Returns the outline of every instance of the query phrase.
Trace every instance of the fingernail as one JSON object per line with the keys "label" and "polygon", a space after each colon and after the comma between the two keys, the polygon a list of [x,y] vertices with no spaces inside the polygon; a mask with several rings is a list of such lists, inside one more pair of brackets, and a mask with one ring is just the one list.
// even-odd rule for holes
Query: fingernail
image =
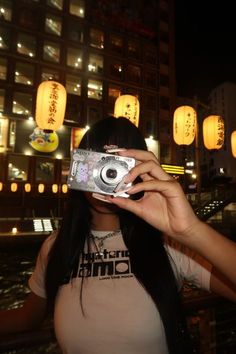
{"label": "fingernail", "polygon": [[111,202],[107,200],[105,196],[97,193],[92,193],[92,197],[96,199],[104,202],[111,203]]}
{"label": "fingernail", "polygon": [[124,148],[114,148],[110,149],[110,148],[106,150],[106,152],[111,153],[119,152],[127,150]]}

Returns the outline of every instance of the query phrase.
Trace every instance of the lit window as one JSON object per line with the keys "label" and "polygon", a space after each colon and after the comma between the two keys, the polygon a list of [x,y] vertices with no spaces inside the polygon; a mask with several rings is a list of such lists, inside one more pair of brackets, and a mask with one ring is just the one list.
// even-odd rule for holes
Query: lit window
{"label": "lit window", "polygon": [[96,48],[103,49],[104,47],[104,33],[102,31],[95,29],[91,29],[90,32],[90,44],[91,46]]}
{"label": "lit window", "polygon": [[58,71],[52,70],[54,69],[43,68],[42,71],[41,77],[41,81],[56,80],[56,81],[59,80],[59,75]]}
{"label": "lit window", "polygon": [[123,75],[123,64],[120,62],[112,62],[110,65],[110,75],[117,78],[122,79]]}
{"label": "lit window", "polygon": [[63,0],[47,0],[47,5],[48,5],[55,8],[59,10],[62,10],[63,6]]}
{"label": "lit window", "polygon": [[8,0],[1,0],[0,3],[0,18],[7,21],[11,21],[12,15],[12,1]]}
{"label": "lit window", "polygon": [[62,27],[61,19],[60,17],[49,14],[46,15],[45,26],[45,31],[48,33],[53,34],[59,36],[61,35],[61,31]]}
{"label": "lit window", "polygon": [[33,85],[34,77],[34,67],[31,65],[23,63],[18,63],[20,62],[16,63],[15,74],[15,81],[16,83],[20,83],[26,85]]}
{"label": "lit window", "polygon": [[98,55],[90,54],[89,58],[88,71],[101,74],[103,73],[103,57]]}
{"label": "lit window", "polygon": [[82,68],[82,51],[78,49],[72,48],[68,48],[67,53],[67,65],[75,68],[80,69]]}
{"label": "lit window", "polygon": [[0,57],[0,80],[6,80],[7,70],[7,60],[4,58]]}
{"label": "lit window", "polygon": [[21,54],[26,55],[30,57],[35,57],[36,49],[36,41],[35,37],[28,35],[24,34],[20,34],[18,35],[17,48],[17,52]]}
{"label": "lit window", "polygon": [[91,80],[91,78],[88,82],[88,89],[87,93],[89,98],[92,98],[98,100],[102,100],[102,94],[103,88],[102,83],[101,81]]}
{"label": "lit window", "polygon": [[43,59],[49,61],[53,62],[57,62],[57,64],[60,60],[60,49],[59,44],[57,44],[53,42],[48,42],[48,41],[44,43],[44,48]]}
{"label": "lit window", "polygon": [[8,50],[10,46],[10,31],[4,28],[0,28],[0,49],[4,50]]}
{"label": "lit window", "polygon": [[69,9],[70,14],[83,18],[85,15],[85,1],[83,0],[70,0],[70,4]]}
{"label": "lit window", "polygon": [[44,158],[37,158],[36,163],[36,180],[37,182],[41,182],[52,183],[54,179],[54,164],[50,159]]}
{"label": "lit window", "polygon": [[8,180],[25,181],[27,180],[28,176],[28,171],[29,159],[25,156],[9,155],[8,162]]}
{"label": "lit window", "polygon": [[81,95],[81,79],[76,76],[71,75],[67,75],[66,78],[66,89],[69,94],[80,95]]}
{"label": "lit window", "polygon": [[12,112],[17,114],[30,115],[32,114],[32,95],[18,92],[15,92],[13,98],[13,103]]}

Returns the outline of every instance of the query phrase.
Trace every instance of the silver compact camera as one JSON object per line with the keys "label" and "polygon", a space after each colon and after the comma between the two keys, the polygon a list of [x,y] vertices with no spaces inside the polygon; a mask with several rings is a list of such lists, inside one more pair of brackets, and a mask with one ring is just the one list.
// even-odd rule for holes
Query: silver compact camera
{"label": "silver compact camera", "polygon": [[[129,170],[135,166],[135,160],[134,158],[118,156],[118,155],[97,152],[81,149],[75,149],[72,153],[72,157],[70,167],[67,184],[68,184],[68,188],[73,189],[111,195],[115,194],[115,190],[118,185],[126,174],[128,174]],[[128,197],[129,195],[124,192],[122,194],[122,187],[119,196]],[[131,186],[131,184],[126,184],[125,188]]]}

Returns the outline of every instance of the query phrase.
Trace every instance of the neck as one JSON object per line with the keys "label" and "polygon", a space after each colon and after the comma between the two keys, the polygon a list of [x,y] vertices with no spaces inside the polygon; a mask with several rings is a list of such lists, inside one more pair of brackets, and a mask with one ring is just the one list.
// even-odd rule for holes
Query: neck
{"label": "neck", "polygon": [[92,229],[99,231],[109,231],[118,230],[120,227],[119,218],[117,214],[113,213],[105,214],[106,213],[97,212],[96,210],[92,209]]}

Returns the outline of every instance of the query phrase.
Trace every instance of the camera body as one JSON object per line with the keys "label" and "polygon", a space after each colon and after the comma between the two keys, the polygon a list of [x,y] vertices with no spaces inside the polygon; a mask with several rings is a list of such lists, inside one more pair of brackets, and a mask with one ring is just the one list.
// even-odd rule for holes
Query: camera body
{"label": "camera body", "polygon": [[[68,188],[73,189],[109,195],[113,195],[117,186],[125,175],[128,174],[129,170],[135,166],[135,158],[123,157],[118,155],[103,153],[81,149],[75,149],[72,153],[72,157],[70,167],[67,184],[68,184]],[[118,195],[124,197],[128,197],[129,195],[124,192]],[[131,184],[126,184],[125,188],[131,186]]]}

